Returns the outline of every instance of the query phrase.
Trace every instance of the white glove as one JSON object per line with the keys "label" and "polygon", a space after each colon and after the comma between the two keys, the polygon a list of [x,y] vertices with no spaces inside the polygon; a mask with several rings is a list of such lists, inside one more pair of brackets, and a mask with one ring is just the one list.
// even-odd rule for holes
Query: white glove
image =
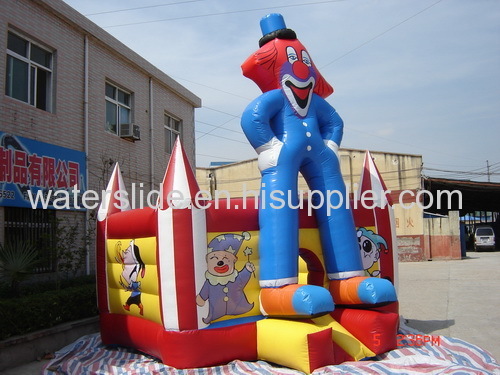
{"label": "white glove", "polygon": [[340,161],[339,153],[338,148],[339,150],[339,145],[334,142],[333,140],[329,140],[325,139],[324,141],[325,145],[333,151],[337,157],[338,160]]}
{"label": "white glove", "polygon": [[263,171],[268,168],[276,166],[280,153],[281,149],[283,146],[283,142],[279,140],[274,136],[272,139],[263,145],[258,147],[256,151],[258,154],[258,166],[260,171]]}

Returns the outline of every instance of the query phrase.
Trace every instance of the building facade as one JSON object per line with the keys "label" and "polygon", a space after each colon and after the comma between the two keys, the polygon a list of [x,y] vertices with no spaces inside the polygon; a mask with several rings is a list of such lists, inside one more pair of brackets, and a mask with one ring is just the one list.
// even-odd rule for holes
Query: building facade
{"label": "building facade", "polygon": [[[422,189],[422,155],[415,155],[370,151],[376,165],[384,181],[394,203],[395,222],[398,244],[399,259],[403,261],[419,261],[427,258],[428,236],[424,230],[423,200]],[[258,167],[257,158],[245,161],[211,168],[197,168],[197,180],[201,190],[209,192],[211,196],[215,198],[215,192],[219,190],[220,198],[224,200],[226,196],[237,197],[252,197],[258,194],[261,178]],[[347,191],[352,198],[358,190],[365,154],[364,150],[340,148],[341,168]],[[307,193],[308,188],[304,179],[299,175],[298,190]]]}
{"label": "building facade", "polygon": [[[0,2],[0,243],[26,240],[37,246],[43,259],[38,272],[53,272],[58,262],[53,240],[62,236],[56,223],[77,228],[75,248],[84,246],[82,238],[91,230],[95,208],[115,164],[119,162],[127,191],[135,191],[137,206],[148,203],[139,200],[151,190],[159,188],[176,137],[180,136],[191,164],[195,166],[194,111],[202,105],[199,98],[61,0],[17,0]],[[94,269],[92,246],[87,246],[84,271],[92,273]],[[91,190],[98,194],[86,194]]]}

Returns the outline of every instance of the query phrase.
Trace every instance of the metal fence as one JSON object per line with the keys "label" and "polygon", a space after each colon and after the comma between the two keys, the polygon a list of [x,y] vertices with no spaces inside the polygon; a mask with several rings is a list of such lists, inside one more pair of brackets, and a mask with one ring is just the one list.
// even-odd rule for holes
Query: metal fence
{"label": "metal fence", "polygon": [[55,239],[56,223],[56,219],[55,210],[48,210],[13,207],[5,207],[5,243],[12,243],[18,241],[26,241],[34,245],[38,251],[39,257],[39,261],[38,265],[35,269],[36,273],[52,272],[55,271],[56,261]]}

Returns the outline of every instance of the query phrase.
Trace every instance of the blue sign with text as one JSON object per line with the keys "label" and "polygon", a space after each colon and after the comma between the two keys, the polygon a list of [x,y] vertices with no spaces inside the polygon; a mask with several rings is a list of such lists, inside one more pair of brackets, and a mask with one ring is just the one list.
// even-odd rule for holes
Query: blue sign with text
{"label": "blue sign with text", "polygon": [[[85,153],[67,148],[18,136],[0,131],[0,206],[7,206],[37,208],[47,208],[82,209],[78,203],[87,186],[86,173]],[[65,200],[69,204],[63,205],[57,205],[57,200],[63,196],[72,197]]]}

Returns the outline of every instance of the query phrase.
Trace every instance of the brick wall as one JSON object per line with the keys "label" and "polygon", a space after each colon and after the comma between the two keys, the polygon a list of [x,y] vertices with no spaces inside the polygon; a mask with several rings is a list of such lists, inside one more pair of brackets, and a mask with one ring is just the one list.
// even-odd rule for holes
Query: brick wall
{"label": "brick wall", "polygon": [[[11,0],[0,4],[0,130],[21,136],[85,152],[85,109],[84,105],[85,79],[85,37],[88,41],[88,174],[87,189],[99,191],[105,188],[115,162],[119,162],[126,187],[130,193],[132,183],[142,183],[145,194],[152,188],[159,189],[169,157],[165,150],[163,115],[167,112],[183,120],[183,138],[184,148],[193,167],[195,163],[194,122],[194,108],[202,105],[197,97],[100,28],[60,0]],[[7,30],[13,30],[54,52],[53,85],[54,89],[53,108],[52,112],[41,110],[5,95]],[[106,80],[132,93],[132,121],[141,127],[141,141],[131,142],[105,131],[105,86]],[[58,216],[76,215],[80,219],[81,213],[58,213]],[[150,114],[150,81],[152,86],[152,114]],[[0,230],[0,241],[3,241],[3,224]],[[0,219],[4,209],[0,206]],[[152,138],[150,128],[152,118]]]}

